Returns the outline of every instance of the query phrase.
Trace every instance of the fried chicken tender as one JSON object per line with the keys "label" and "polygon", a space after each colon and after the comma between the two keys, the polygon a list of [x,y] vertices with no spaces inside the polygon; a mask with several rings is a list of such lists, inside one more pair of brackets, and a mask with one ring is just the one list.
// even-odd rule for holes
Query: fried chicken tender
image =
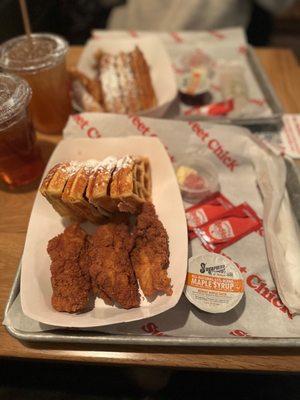
{"label": "fried chicken tender", "polygon": [[77,224],[72,224],[65,229],[63,233],[55,237],[49,241],[47,249],[49,255],[51,259],[51,281],[53,290],[52,299],[52,306],[57,311],[73,313],[77,312],[86,311],[91,301],[91,283],[87,264],[85,258],[88,234]]}
{"label": "fried chicken tender", "polygon": [[71,80],[78,80],[92,97],[96,102],[101,103],[103,97],[101,85],[99,81],[91,79],[83,73],[77,69],[75,68],[70,68],[68,71]]}
{"label": "fried chicken tender", "polygon": [[133,267],[141,288],[146,297],[152,297],[160,292],[170,295],[172,294],[171,281],[167,273],[167,268],[169,264],[169,256],[168,235],[163,225],[156,214],[155,209],[152,203],[147,202],[142,205],[142,211],[138,216],[136,226],[134,230],[135,241],[135,245],[131,253],[131,259]]}
{"label": "fried chicken tender", "polygon": [[103,225],[100,225],[91,239],[88,253],[90,261],[90,274],[95,295],[100,297],[108,304],[112,305],[114,304],[122,308],[128,309],[139,306],[140,301],[137,282],[130,260],[129,253],[132,247],[132,239],[127,224],[111,222]]}

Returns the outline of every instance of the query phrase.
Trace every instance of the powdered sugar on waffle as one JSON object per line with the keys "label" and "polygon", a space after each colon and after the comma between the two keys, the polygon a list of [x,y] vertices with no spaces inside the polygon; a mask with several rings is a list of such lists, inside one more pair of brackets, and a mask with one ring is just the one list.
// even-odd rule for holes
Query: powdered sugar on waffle
{"label": "powdered sugar on waffle", "polygon": [[71,161],[69,164],[69,165],[63,167],[63,171],[67,173],[68,175],[72,175],[76,173],[79,169],[84,168],[89,171],[95,168],[96,168],[99,163],[100,162],[94,159],[90,159],[83,162],[75,161]]}
{"label": "powdered sugar on waffle", "polygon": [[117,158],[113,156],[109,156],[99,163],[95,170],[101,170],[112,171],[116,166],[117,162]]}
{"label": "powdered sugar on waffle", "polygon": [[129,155],[127,155],[117,161],[116,168],[115,172],[118,172],[120,169],[125,168],[132,166],[132,165],[134,161],[134,157]]}
{"label": "powdered sugar on waffle", "polygon": [[116,67],[116,56],[108,54],[104,54],[100,60],[100,79],[103,90],[105,94],[104,100],[105,104],[106,111],[110,112],[125,113],[126,111],[121,99],[122,95],[121,89],[119,84],[119,80],[118,73]]}
{"label": "powdered sugar on waffle", "polygon": [[94,159],[90,159],[85,161],[70,161],[70,163],[62,167],[63,172],[67,173],[68,175],[72,175],[76,173],[79,169],[84,168],[88,172],[95,172],[99,170],[111,171],[116,168],[116,172],[123,168],[131,166],[133,162],[133,157],[128,155],[118,160],[115,156],[110,156],[99,162],[99,161]]}

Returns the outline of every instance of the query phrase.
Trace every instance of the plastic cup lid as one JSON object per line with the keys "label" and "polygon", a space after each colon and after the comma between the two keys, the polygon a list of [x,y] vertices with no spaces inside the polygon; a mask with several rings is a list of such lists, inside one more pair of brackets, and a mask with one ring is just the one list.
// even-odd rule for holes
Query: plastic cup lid
{"label": "plastic cup lid", "polygon": [[31,35],[32,39],[32,43],[29,42],[27,36],[25,35],[14,38],[3,43],[0,47],[0,66],[5,70],[13,71],[32,72],[41,69],[50,67],[56,64],[66,53],[68,49],[68,42],[60,36],[46,33],[37,33]]}
{"label": "plastic cup lid", "polygon": [[27,106],[31,98],[31,89],[28,83],[24,80],[17,76],[10,74],[0,73],[0,125],[10,120]]}

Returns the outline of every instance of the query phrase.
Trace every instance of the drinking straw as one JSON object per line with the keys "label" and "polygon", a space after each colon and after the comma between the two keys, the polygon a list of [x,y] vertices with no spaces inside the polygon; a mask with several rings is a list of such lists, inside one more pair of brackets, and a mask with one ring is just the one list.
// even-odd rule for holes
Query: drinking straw
{"label": "drinking straw", "polygon": [[29,46],[32,47],[32,41],[31,32],[30,21],[27,7],[26,0],[19,0],[19,2],[21,10],[23,22],[24,27],[26,35],[27,35]]}

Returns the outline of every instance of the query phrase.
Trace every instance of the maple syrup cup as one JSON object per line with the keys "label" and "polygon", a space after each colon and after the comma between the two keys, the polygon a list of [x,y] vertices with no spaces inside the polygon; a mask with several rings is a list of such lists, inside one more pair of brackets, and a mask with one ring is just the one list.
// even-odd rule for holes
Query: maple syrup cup
{"label": "maple syrup cup", "polygon": [[63,129],[71,112],[71,103],[70,99],[68,75],[66,70],[65,57],[69,47],[67,42],[59,36],[45,33],[40,33],[36,34],[32,34],[32,45],[25,35],[14,38],[4,43],[0,46],[0,67],[6,72],[14,73],[27,80],[32,89],[32,97],[30,105],[34,127],[37,131],[48,134],[59,134]]}
{"label": "maple syrup cup", "polygon": [[202,311],[213,313],[223,313],[229,311],[238,305],[244,294],[244,283],[242,275],[236,264],[226,257],[219,254],[211,253],[207,252],[193,257],[189,259],[189,263],[185,289],[185,294],[188,300]]}

